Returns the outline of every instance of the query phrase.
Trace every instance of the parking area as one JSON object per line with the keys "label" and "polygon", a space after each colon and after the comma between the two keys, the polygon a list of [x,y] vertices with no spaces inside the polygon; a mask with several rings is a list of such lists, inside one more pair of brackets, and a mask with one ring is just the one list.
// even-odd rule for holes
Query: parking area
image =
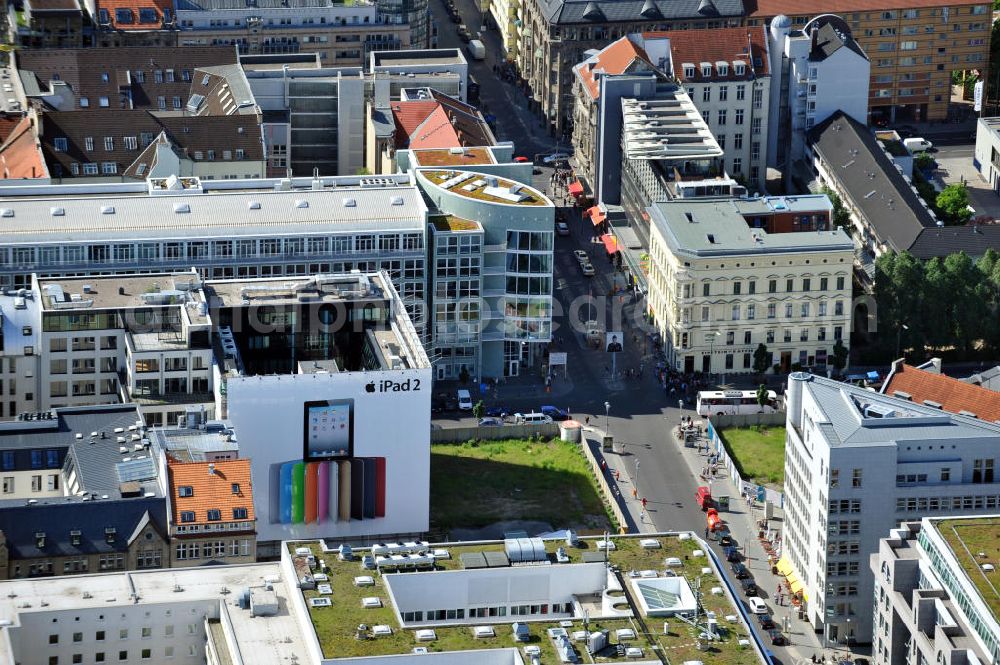
{"label": "parking area", "polygon": [[935,174],[941,181],[941,186],[964,181],[968,186],[971,203],[975,209],[977,215],[986,215],[996,218],[1000,218],[1000,198],[983,179],[973,165],[973,148],[970,144],[960,146],[942,146],[934,156],[939,166]]}

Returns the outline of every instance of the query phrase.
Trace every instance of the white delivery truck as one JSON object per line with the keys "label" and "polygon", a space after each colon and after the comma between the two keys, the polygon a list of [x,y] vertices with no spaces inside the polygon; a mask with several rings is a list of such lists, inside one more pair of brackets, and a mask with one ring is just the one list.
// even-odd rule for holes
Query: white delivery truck
{"label": "white delivery truck", "polygon": [[484,44],[479,40],[475,39],[468,42],[468,50],[474,60],[481,60],[485,59],[486,52]]}

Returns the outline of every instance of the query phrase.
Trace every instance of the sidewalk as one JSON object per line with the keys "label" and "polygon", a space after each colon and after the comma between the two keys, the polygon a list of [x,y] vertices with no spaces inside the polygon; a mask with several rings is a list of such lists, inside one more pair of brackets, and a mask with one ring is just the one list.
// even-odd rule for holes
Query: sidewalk
{"label": "sidewalk", "polygon": [[617,500],[624,513],[630,518],[631,523],[625,525],[630,533],[658,531],[642,505],[642,495],[635,484],[635,462],[629,462],[633,457],[626,452],[605,454],[601,449],[601,443],[606,433],[602,430],[595,427],[584,427],[583,431],[586,444],[590,446],[596,459],[605,461],[605,476],[610,486],[618,488],[619,494]]}

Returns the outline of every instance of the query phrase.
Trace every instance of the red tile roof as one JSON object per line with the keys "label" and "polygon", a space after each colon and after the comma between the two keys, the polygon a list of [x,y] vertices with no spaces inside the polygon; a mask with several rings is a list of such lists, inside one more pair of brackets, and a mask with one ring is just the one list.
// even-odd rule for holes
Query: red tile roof
{"label": "red tile roof", "polygon": [[[769,75],[769,67],[766,43],[766,27],[736,27],[707,30],[686,30],[642,33],[644,39],[667,37],[670,41],[671,55],[676,77],[685,82],[735,80],[749,79],[751,66],[758,77]],[[731,63],[736,60],[746,61],[747,71],[744,76],[736,76]],[[730,63],[728,77],[720,77],[714,65],[718,60]],[[701,77],[700,62],[709,62],[713,65],[711,77]],[[695,76],[689,79],[684,76],[683,63],[693,63],[696,67]]]}
{"label": "red tile roof", "polygon": [[[255,521],[250,465],[249,459],[237,459],[212,462],[168,462],[169,486],[171,498],[173,524],[181,525],[181,512],[194,512],[195,521],[182,524],[208,524],[208,510],[215,509],[220,511],[221,522],[242,521]],[[233,512],[234,508],[246,508],[247,518],[234,518]],[[194,493],[190,496],[180,496],[180,487],[190,487]],[[233,484],[238,484],[238,493],[234,493]],[[209,465],[214,465],[214,473],[209,473]]]}
{"label": "red tile roof", "polygon": [[886,10],[964,5],[983,4],[982,2],[945,2],[941,0],[880,0],[877,5],[868,0],[826,0],[822,3],[804,3],[800,0],[744,0],[746,17],[771,17],[781,14],[789,16],[816,16],[827,13],[858,12],[865,12]]}
{"label": "red tile roof", "polygon": [[435,149],[494,145],[495,140],[488,126],[477,109],[447,96],[435,94],[433,99],[391,102],[391,109],[396,126],[394,142],[397,149]]}
{"label": "red tile roof", "polygon": [[598,81],[594,76],[594,71],[603,70],[603,75],[620,75],[637,69],[650,70],[652,66],[646,53],[631,40],[627,35],[612,43],[599,52],[593,61],[589,60],[579,64],[573,68],[593,99],[599,98],[599,86]]}
{"label": "red tile roof", "polygon": [[21,122],[23,118],[23,116],[19,114],[12,114],[0,113],[0,143],[4,142]]}
{"label": "red tile roof", "polygon": [[24,117],[9,134],[0,146],[0,177],[7,179],[24,179],[47,178],[49,174],[42,154],[41,147],[34,130],[30,118]]}
{"label": "red tile roof", "polygon": [[[164,10],[172,16],[172,3],[164,0],[98,0],[96,4],[99,18],[101,10],[107,10],[109,24],[102,24],[116,30],[133,31],[146,31],[163,29]],[[155,15],[155,20],[148,20],[139,10],[151,10]],[[120,13],[128,12],[131,21],[119,21]]]}
{"label": "red tile roof", "polygon": [[964,411],[975,414],[980,419],[991,422],[1000,420],[1000,393],[947,376],[900,363],[900,367],[892,373],[882,391],[885,395],[896,396],[897,390],[908,394],[912,402],[922,404],[925,399],[941,404],[943,410],[953,413]]}

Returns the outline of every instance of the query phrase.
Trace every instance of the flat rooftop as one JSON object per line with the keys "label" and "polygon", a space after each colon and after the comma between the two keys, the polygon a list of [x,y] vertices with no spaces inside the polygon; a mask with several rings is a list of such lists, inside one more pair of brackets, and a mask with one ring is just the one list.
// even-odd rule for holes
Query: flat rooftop
{"label": "flat rooftop", "polygon": [[[38,278],[38,283],[43,312],[48,312],[72,309],[118,309],[162,305],[190,303],[196,305],[202,302],[199,290],[201,279],[195,272],[110,276]],[[196,306],[190,314],[196,318],[204,318],[207,324],[207,317],[199,315]]]}
{"label": "flat rooftop", "polygon": [[496,176],[472,172],[422,169],[421,174],[432,183],[454,194],[488,203],[525,206],[552,206],[551,201],[540,192],[532,187],[510,180]]}
{"label": "flat rooftop", "polygon": [[825,194],[789,196],[769,196],[741,199],[733,199],[733,203],[741,214],[765,214],[828,211],[832,211],[832,203]]}
{"label": "flat rooftop", "polygon": [[809,231],[769,234],[762,229],[751,229],[732,200],[675,200],[655,203],[648,209],[653,213],[651,217],[664,236],[673,251],[697,257],[798,252],[833,251],[852,252],[854,245],[849,235],[841,229],[829,231]]}
{"label": "flat rooftop", "polygon": [[449,167],[469,165],[492,164],[496,163],[491,151],[484,147],[467,147],[465,148],[435,149],[416,150],[412,151],[414,159],[416,165],[426,167],[438,167],[445,166]]}
{"label": "flat rooftop", "polygon": [[173,458],[183,462],[196,462],[205,461],[215,454],[225,453],[238,457],[238,442],[232,424],[228,421],[210,421],[204,425],[192,428],[184,427],[158,427],[147,430],[147,436],[154,441]]}
{"label": "flat rooftop", "polygon": [[[15,626],[20,626],[19,614],[28,613],[47,613],[121,608],[122,613],[137,612],[143,606],[199,601],[224,603],[243,662],[249,665],[270,665],[281,662],[309,662],[301,640],[296,638],[304,629],[290,610],[290,601],[284,584],[273,584],[278,603],[277,615],[251,617],[249,610],[240,609],[235,602],[243,588],[263,588],[266,578],[278,579],[281,573],[279,563],[258,564],[165,569],[108,574],[78,575],[10,580],[5,582],[6,593],[0,598],[0,617],[13,621]],[[29,610],[21,607],[27,602],[33,604]],[[0,644],[9,644],[9,640],[0,640]],[[47,603],[39,606],[39,599]]]}
{"label": "flat rooftop", "polygon": [[[928,520],[950,547],[953,555],[991,612],[994,621],[1000,621],[1000,546],[1000,515],[991,517]],[[983,565],[988,563],[994,567],[990,570],[984,570]]]}
{"label": "flat rooftop", "polygon": [[482,225],[478,222],[461,218],[451,215],[438,215],[430,218],[430,223],[437,232],[480,232],[483,230]]}
{"label": "flat rooftop", "polygon": [[423,50],[383,51],[376,51],[371,54],[371,65],[376,68],[425,66],[430,65],[450,65],[463,64],[467,62],[460,49],[427,49]]}
{"label": "flat rooftop", "polygon": [[366,177],[326,177],[315,182],[310,178],[279,180],[236,180],[206,181],[172,192],[149,190],[146,183],[102,183],[78,185],[38,185],[5,187],[0,194],[0,218],[4,244],[58,242],[105,239],[184,238],[194,235],[223,237],[258,236],[264,233],[334,233],[345,230],[403,230],[423,227],[425,206],[418,190],[404,174]]}
{"label": "flat rooftop", "polygon": [[[329,568],[326,579],[317,580],[317,588],[302,591],[324,658],[366,657],[410,654],[414,647],[423,646],[434,652],[497,649],[525,646],[512,639],[511,623],[524,620],[530,628],[530,644],[541,648],[541,663],[560,663],[555,642],[546,631],[561,628],[571,635],[584,629],[584,616],[562,616],[540,620],[514,615],[459,619],[444,619],[432,624],[406,623],[414,628],[402,628],[392,589],[397,578],[404,588],[399,591],[413,599],[414,575],[441,576],[440,584],[448,586],[457,570],[483,575],[483,569],[464,569],[464,561],[479,560],[498,576],[468,582],[478,596],[467,605],[491,606],[489,595],[508,588],[500,573],[506,571],[513,585],[517,573],[559,572],[563,580],[567,567],[576,566],[580,576],[595,577],[594,564],[603,566],[604,555],[597,545],[599,538],[581,538],[579,546],[567,546],[562,539],[545,541],[547,561],[525,566],[509,566],[503,541],[425,545],[428,552],[447,553],[447,558],[435,558],[432,566],[421,569],[429,572],[385,574],[362,568],[360,558],[371,553],[369,548],[354,549],[354,561],[339,561],[336,550],[324,551],[320,543],[312,541],[285,542],[290,557],[304,565],[305,559],[294,557],[297,548],[307,547],[318,563],[321,559]],[[647,534],[613,537],[614,549],[608,555],[611,564],[622,572],[622,589],[609,592],[617,615],[603,617],[601,593],[608,572],[598,569],[595,595],[580,595],[579,605],[589,612],[589,631],[609,629],[612,642],[617,642],[615,630],[635,628],[628,616],[628,603],[640,607],[633,582],[640,579],[639,570],[663,580],[666,557],[677,557],[679,565],[668,568],[694,586],[701,577],[703,610],[713,611],[724,628],[723,638],[713,642],[710,651],[714,662],[743,665],[762,662],[756,649],[739,646],[739,642],[750,634],[729,596],[709,592],[721,583],[717,569],[706,575],[702,568],[712,566],[704,556],[693,556],[702,545],[688,534]],[[655,661],[657,649],[670,654],[671,663],[705,659],[705,654],[695,647],[695,629],[675,618],[645,617],[658,630],[629,639],[630,646],[641,647],[645,661]],[[354,638],[359,624],[389,626],[392,633],[362,640]],[[495,636],[475,637],[473,626],[492,626]],[[434,629],[435,640],[417,641],[417,630]],[[555,552],[564,546],[569,562],[556,564]],[[644,550],[639,541],[654,538],[661,547]],[[368,608],[362,605],[365,598],[378,598],[381,606]],[[331,606],[312,606],[313,599],[331,599]],[[371,576],[371,585],[358,586],[358,576]],[[665,636],[659,629],[663,621],[670,622],[671,632]],[[434,609],[434,593],[427,594],[428,606],[421,610]],[[573,642],[580,654],[586,651],[585,643]],[[542,603],[548,589],[532,596]],[[507,605],[506,597],[495,605]]]}
{"label": "flat rooftop", "polygon": [[208,281],[204,285],[204,292],[211,308],[238,307],[283,304],[295,304],[342,303],[346,301],[389,298],[389,292],[380,274],[376,273],[360,274],[317,275],[309,277],[282,277],[265,279],[229,280]]}

